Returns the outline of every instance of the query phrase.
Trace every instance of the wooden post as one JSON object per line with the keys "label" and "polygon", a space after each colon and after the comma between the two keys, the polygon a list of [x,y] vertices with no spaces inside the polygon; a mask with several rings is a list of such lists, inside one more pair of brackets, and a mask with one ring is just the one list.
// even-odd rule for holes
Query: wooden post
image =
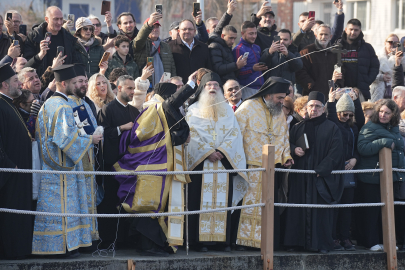
{"label": "wooden post", "polygon": [[396,236],[395,231],[394,204],[393,188],[392,165],[392,154],[391,149],[387,148],[383,148],[379,153],[379,160],[380,168],[384,170],[380,174],[380,178],[381,200],[386,205],[382,207],[382,220],[383,238],[384,250],[387,255],[387,270],[396,270],[397,268]]}
{"label": "wooden post", "polygon": [[273,254],[274,222],[274,189],[275,147],[268,144],[263,146],[262,155],[262,165],[266,170],[262,174],[262,202],[266,204],[262,208],[261,223],[261,253],[263,261],[263,270],[273,270]]}

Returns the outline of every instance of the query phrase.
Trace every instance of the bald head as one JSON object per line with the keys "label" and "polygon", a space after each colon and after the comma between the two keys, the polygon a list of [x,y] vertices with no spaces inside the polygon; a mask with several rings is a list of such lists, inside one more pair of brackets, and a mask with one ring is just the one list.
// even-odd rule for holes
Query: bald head
{"label": "bald head", "polygon": [[63,14],[60,8],[59,8],[55,6],[51,6],[47,8],[45,17],[45,21],[46,21],[48,25],[47,27],[47,31],[52,33],[52,35],[57,35],[60,30],[61,30],[63,23]]}

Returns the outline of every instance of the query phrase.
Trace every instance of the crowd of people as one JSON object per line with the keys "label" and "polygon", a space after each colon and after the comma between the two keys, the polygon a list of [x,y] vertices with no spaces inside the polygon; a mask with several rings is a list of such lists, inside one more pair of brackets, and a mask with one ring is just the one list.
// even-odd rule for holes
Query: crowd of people
{"label": "crowd of people", "polygon": [[[380,202],[379,173],[331,174],[332,170],[379,169],[379,151],[385,147],[391,149],[393,168],[404,168],[405,98],[403,47],[405,39],[389,33],[382,51],[376,54],[372,46],[364,40],[361,21],[352,17],[344,26],[343,2],[335,1],[336,11],[333,28],[305,12],[299,15],[299,30],[294,34],[288,29],[277,30],[274,13],[266,0],[251,20],[237,27],[230,24],[238,2],[230,1],[222,17],[203,20],[201,11],[192,14],[192,18],[174,22],[167,22],[161,12],[154,12],[140,25],[132,13],[124,12],[116,18],[118,30],[114,30],[111,12],[105,12],[106,33],[101,32],[102,21],[93,15],[65,21],[62,11],[54,5],[47,8],[44,21],[25,34],[19,32],[24,18],[15,10],[6,11],[13,16],[0,17],[0,28],[7,28],[0,36],[0,168],[37,169],[56,172],[43,174],[0,172],[0,208],[67,214],[170,213],[185,211],[203,210],[261,203],[261,171],[233,173],[164,175],[168,171],[211,171],[262,167],[262,145],[275,145],[275,167],[314,170],[316,174],[275,173],[275,201],[300,204],[343,204]],[[65,217],[0,213],[0,258],[9,260],[40,256],[71,258],[100,249],[132,248],[146,256],[167,256],[185,244],[185,218],[181,216],[126,218]],[[304,250],[325,253],[344,250],[353,251],[358,245],[374,251],[382,250],[381,210],[377,207],[328,209],[276,207],[274,217],[274,246],[276,250]],[[245,208],[241,210],[190,215],[188,219],[189,242],[192,248],[200,252],[257,249],[261,246],[261,208]],[[400,249],[405,248],[405,207],[399,205],[395,210],[397,244]],[[405,200],[404,172],[393,172],[395,200]],[[161,40],[160,27],[165,23],[170,23],[170,38]],[[94,175],[93,171],[110,171],[118,174]],[[151,175],[127,174],[134,171],[150,171]],[[75,174],[61,174],[56,171],[79,172]]]}

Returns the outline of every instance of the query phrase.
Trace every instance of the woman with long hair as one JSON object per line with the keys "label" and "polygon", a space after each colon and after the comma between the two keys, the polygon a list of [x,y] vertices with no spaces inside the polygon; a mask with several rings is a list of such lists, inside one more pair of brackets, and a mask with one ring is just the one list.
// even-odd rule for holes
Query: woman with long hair
{"label": "woman with long hair", "polygon": [[97,113],[98,113],[101,108],[105,105],[109,103],[113,100],[114,100],[115,96],[111,88],[111,84],[110,83],[104,75],[97,73],[90,77],[89,81],[88,86],[87,96],[93,101],[96,107]]}

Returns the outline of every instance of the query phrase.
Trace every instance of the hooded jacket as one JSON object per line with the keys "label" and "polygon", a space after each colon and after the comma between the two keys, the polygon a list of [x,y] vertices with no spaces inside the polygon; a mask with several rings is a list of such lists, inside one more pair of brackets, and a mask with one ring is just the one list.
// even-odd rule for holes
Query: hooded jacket
{"label": "hooded jacket", "polygon": [[[40,51],[40,42],[44,39],[46,31],[47,26],[47,22],[44,22],[39,25],[33,25],[32,32],[28,34],[27,39],[25,43],[24,54],[24,58],[26,58],[28,62],[24,67],[31,67],[36,68],[38,76],[41,77],[47,68],[47,57],[53,57],[46,54],[41,61],[37,56]],[[64,64],[72,64],[80,62],[78,55],[74,52],[77,39],[69,32],[62,27],[60,31],[63,33],[64,49],[65,55],[67,56],[64,61]]]}
{"label": "hooded jacket", "polygon": [[[363,33],[361,32],[357,39],[357,44],[355,47],[357,54],[357,67],[353,69],[349,67],[351,66],[343,62],[343,67],[346,67],[342,71],[345,82],[349,82],[352,81],[348,77],[353,75],[358,77],[357,78],[354,86],[349,84],[351,83],[346,83],[346,86],[355,87],[359,88],[363,95],[366,100],[371,99],[370,90],[370,86],[375,80],[379,72],[380,64],[377,56],[371,44],[365,42]],[[348,49],[352,48],[356,41],[351,44],[347,43],[347,34],[344,32],[341,39],[336,42],[343,44],[343,49]],[[344,55],[341,56],[344,58]]]}

